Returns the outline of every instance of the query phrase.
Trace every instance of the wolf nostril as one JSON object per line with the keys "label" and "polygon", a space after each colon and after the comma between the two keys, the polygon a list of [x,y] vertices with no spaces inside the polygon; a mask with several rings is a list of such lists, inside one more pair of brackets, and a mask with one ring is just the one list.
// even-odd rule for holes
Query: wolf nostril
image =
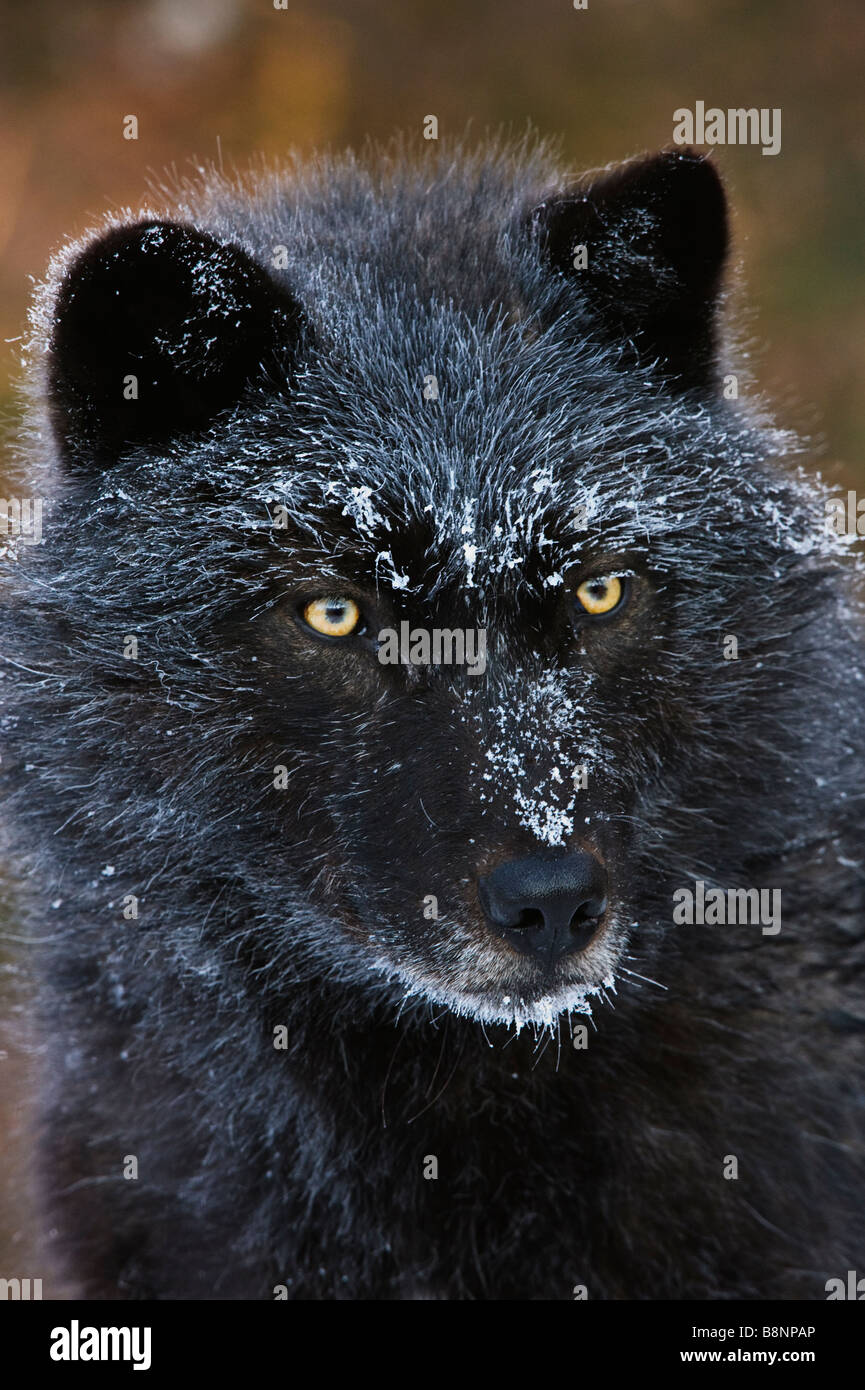
{"label": "wolf nostril", "polygon": [[479,881],[478,894],[486,918],[496,932],[521,952],[542,957],[549,963],[567,954],[584,949],[596,935],[607,906],[605,869],[593,855],[582,851],[556,858],[531,857],[507,862]]}
{"label": "wolf nostril", "polygon": [[514,924],[513,929],[520,930],[527,930],[543,928],[544,924],[544,919],[542,913],[534,909],[526,909],[520,912],[518,920]]}
{"label": "wolf nostril", "polygon": [[582,949],[590,943],[598,932],[600,920],[607,908],[607,898],[593,900],[580,906],[570,919],[569,928],[573,943],[572,949]]}

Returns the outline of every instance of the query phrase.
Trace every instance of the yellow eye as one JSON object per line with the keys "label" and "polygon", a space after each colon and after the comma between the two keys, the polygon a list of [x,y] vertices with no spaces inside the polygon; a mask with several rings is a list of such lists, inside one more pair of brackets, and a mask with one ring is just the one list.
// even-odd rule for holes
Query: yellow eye
{"label": "yellow eye", "polygon": [[622,580],[615,576],[596,576],[585,581],[577,588],[577,598],[584,611],[594,617],[610,613],[620,604],[624,590]]}
{"label": "yellow eye", "polygon": [[353,600],[338,596],[329,596],[313,600],[306,604],[303,610],[304,621],[316,632],[322,635],[336,638],[348,636],[358,627],[361,619],[361,613],[358,606]]}

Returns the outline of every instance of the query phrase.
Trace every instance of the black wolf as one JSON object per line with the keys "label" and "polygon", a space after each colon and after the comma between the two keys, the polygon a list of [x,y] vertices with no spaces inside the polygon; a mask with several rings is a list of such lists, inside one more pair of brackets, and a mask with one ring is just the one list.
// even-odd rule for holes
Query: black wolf
{"label": "black wolf", "polygon": [[[743,361],[719,324],[728,236],[724,193],[712,162],[682,149],[570,182],[545,146],[503,143],[411,155],[404,146],[232,182],[207,173],[134,218],[115,217],[58,256],[34,308],[30,422],[20,449],[37,493],[52,498],[41,545],[20,545],[3,626],[7,845],[26,875],[39,963],[44,1092],[39,1185],[59,1264],[80,1291],[93,1298],[515,1299],[826,1298],[826,1281],[863,1266],[863,672],[855,560],[824,524],[826,489],[802,473],[799,444],[744,398]],[[379,658],[380,634],[483,632],[484,667]],[[721,925],[673,919],[684,890],[747,905],[781,894],[780,930],[747,911]]]}

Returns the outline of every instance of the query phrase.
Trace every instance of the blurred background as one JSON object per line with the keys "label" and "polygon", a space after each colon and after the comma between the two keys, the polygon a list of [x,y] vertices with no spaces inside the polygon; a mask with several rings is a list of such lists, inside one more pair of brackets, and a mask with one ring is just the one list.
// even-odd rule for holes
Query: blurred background
{"label": "blurred background", "polygon": [[[181,173],[195,157],[242,165],[249,156],[354,144],[401,129],[420,133],[425,115],[437,115],[441,135],[503,124],[561,137],[565,163],[576,172],[671,143],[675,108],[705,106],[782,108],[782,152],[771,158],[754,146],[718,148],[715,154],[733,200],[735,249],[744,271],[752,368],[781,420],[816,439],[822,467],[842,485],[865,489],[865,256],[865,4],[858,0],[591,0],[579,11],[570,0],[276,0],[173,0],[0,0],[0,416],[14,426],[16,403],[11,389],[31,285],[62,238],[85,230],[108,207],[136,206],[145,194],[148,176],[174,164]],[[26,1170],[27,1045],[14,1020],[22,1017],[9,909],[0,922],[0,1014],[12,1021],[0,1050],[0,1277],[39,1275],[22,1177]],[[139,139],[123,139],[123,118],[137,116]]]}

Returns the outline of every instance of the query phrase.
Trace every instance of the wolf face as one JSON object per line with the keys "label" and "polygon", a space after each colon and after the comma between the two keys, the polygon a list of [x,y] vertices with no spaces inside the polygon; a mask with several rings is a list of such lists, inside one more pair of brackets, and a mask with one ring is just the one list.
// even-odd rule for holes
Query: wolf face
{"label": "wolf face", "polygon": [[[745,883],[799,834],[798,778],[811,778],[813,824],[830,814],[833,768],[814,774],[798,687],[812,672],[806,628],[832,600],[835,539],[822,534],[819,492],[777,461],[796,447],[724,391],[716,315],[727,244],[725,201],[712,163],[686,151],[638,161],[573,188],[563,186],[544,151],[495,151],[461,161],[361,169],[350,161],[236,192],[215,178],[183,191],[173,213],[112,224],[59,259],[37,312],[51,429],[67,485],[54,510],[34,605],[51,616],[55,677],[81,728],[75,798],[60,794],[75,827],[117,871],[119,887],[188,922],[173,948],[176,968],[207,975],[214,955],[251,962],[253,978],[275,998],[312,972],[351,988],[355,1007],[437,1005],[488,1023],[546,1025],[611,993],[623,976],[665,979],[673,889],[696,878]],[[484,633],[485,667],[380,662],[382,633],[409,630]],[[109,768],[96,750],[111,726],[123,742]],[[756,808],[744,848],[740,807]]]}

